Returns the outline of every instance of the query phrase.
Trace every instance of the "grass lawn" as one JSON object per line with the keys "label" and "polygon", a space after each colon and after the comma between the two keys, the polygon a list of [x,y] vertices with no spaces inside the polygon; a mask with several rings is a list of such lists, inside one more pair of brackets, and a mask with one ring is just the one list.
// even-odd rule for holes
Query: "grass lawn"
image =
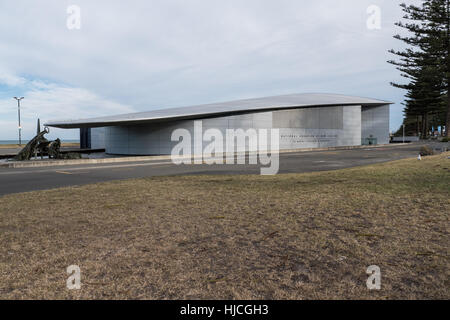
{"label": "grass lawn", "polygon": [[[211,299],[450,299],[449,229],[450,201],[450,152],[436,156],[405,160],[337,171],[269,176],[205,176],[159,177],[112,182],[3,196],[0,200],[0,298],[56,298]],[[66,268],[73,263],[81,267],[81,290],[66,289]],[[366,285],[368,265],[378,265],[381,269],[381,290],[367,290]]]}

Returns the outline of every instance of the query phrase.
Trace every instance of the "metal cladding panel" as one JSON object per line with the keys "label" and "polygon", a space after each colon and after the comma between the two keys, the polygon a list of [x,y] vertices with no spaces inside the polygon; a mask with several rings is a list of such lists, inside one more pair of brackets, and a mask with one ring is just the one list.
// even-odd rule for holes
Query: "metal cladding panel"
{"label": "metal cladding panel", "polygon": [[292,128],[315,129],[343,129],[343,122],[342,107],[336,106],[332,107],[308,108],[295,109],[291,110],[275,111],[273,113],[273,127],[278,128]]}
{"label": "metal cladding panel", "polygon": [[377,106],[389,104],[389,102],[374,99],[333,94],[311,93],[307,94],[295,94],[279,96],[240,100],[227,102],[207,104],[187,107],[163,109],[151,111],[85,119],[65,120],[61,120],[49,121],[44,125],[63,128],[96,127],[127,125],[149,122],[163,122],[177,120],[183,120],[210,117],[218,117],[251,113],[258,111],[268,111],[279,110],[302,107],[311,107],[341,105],[352,105]]}
{"label": "metal cladding panel", "polygon": [[[252,113],[241,116],[229,116],[201,120],[203,134],[209,129],[217,129],[223,137],[223,146],[226,147],[227,129],[241,129],[245,131],[249,129],[269,129],[276,128],[280,130],[280,149],[312,148],[359,145],[361,141],[361,105],[341,106],[306,108],[259,113],[259,112]],[[135,126],[118,126],[107,127],[106,152],[113,154],[132,154],[136,155],[157,154],[170,154],[173,148],[180,141],[171,141],[172,135],[176,129],[185,129],[189,134],[192,147],[194,140],[194,120],[186,120],[152,124],[142,124]],[[248,148],[248,139],[241,141],[235,141],[236,148]],[[210,142],[208,141],[201,141],[203,150]]]}
{"label": "metal cladding panel", "polygon": [[273,111],[274,124],[273,128],[280,128],[280,149],[323,148],[321,147],[351,146],[360,144],[361,128],[360,122],[361,116],[361,106],[335,106],[331,107],[323,107],[281,111]]}
{"label": "metal cladding panel", "polygon": [[362,139],[371,138],[376,138],[378,144],[388,144],[390,139],[389,134],[389,118],[390,106],[387,104],[382,106],[372,107],[366,107],[362,108],[361,118],[362,126]]}
{"label": "metal cladding panel", "polygon": [[[107,134],[106,152],[112,154],[131,154],[135,155],[158,154],[170,154],[173,148],[179,141],[171,141],[172,135],[176,129],[183,129],[189,132],[192,147],[194,143],[194,122],[197,120],[187,120],[185,121],[176,121],[165,123],[148,124],[135,126],[128,126],[106,127]],[[227,129],[242,129],[244,130],[253,129],[253,123],[259,119],[263,120],[266,129],[270,129],[272,125],[271,120],[271,113],[262,115],[255,113],[243,116],[242,118],[233,116],[214,118],[201,120],[203,134],[209,129],[218,129],[224,140],[223,144],[225,148],[225,142]],[[242,146],[236,141],[236,147],[244,147],[248,147],[248,141]],[[202,141],[202,148],[204,148],[211,142],[207,141]]]}
{"label": "metal cladding panel", "polygon": [[104,149],[105,147],[105,128],[101,128],[90,128],[91,132],[91,144],[90,148],[93,149]]}
{"label": "metal cladding panel", "polygon": [[361,144],[361,106],[343,106],[343,122],[344,120],[343,126],[344,128],[343,133],[338,139],[338,146],[353,146]]}

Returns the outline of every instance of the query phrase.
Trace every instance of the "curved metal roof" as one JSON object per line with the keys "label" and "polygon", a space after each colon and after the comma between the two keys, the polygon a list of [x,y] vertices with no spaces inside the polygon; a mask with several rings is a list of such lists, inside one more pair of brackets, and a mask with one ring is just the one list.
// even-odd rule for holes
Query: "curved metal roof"
{"label": "curved metal roof", "polygon": [[97,127],[135,124],[140,123],[157,122],[190,119],[224,116],[242,114],[260,111],[269,111],[287,109],[308,107],[329,106],[357,105],[368,106],[375,106],[391,104],[391,102],[367,98],[334,94],[312,93],[306,93],[304,94],[295,94],[258,98],[240,100],[183,107],[154,110],[150,111],[84,119],[68,120],[56,120],[45,123],[45,126],[64,128]]}

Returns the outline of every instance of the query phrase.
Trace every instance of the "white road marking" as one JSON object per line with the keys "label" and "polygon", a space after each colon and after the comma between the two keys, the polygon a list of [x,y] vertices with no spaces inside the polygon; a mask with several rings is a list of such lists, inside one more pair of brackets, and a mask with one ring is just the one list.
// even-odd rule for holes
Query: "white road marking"
{"label": "white road marking", "polygon": [[65,168],[61,170],[58,170],[54,168],[50,169],[39,170],[17,171],[0,172],[0,175],[17,174],[35,173],[50,172],[57,172],[62,173],[63,171],[69,174],[71,174],[67,172],[72,171],[86,170],[95,169],[104,169],[117,168],[130,167],[143,166],[164,165],[162,164],[168,165],[173,164],[170,162],[156,162],[152,163],[148,163],[128,164],[117,165],[97,166],[84,167],[72,168]]}
{"label": "white road marking", "polygon": [[69,175],[73,174],[73,173],[65,171],[54,171],[57,173],[65,174],[69,174]]}

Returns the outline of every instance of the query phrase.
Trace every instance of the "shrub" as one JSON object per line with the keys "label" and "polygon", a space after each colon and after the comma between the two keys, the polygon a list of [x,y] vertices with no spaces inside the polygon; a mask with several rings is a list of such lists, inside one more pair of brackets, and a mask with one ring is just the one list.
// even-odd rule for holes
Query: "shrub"
{"label": "shrub", "polygon": [[450,138],[448,137],[443,137],[441,140],[441,142],[449,142],[450,140]]}
{"label": "shrub", "polygon": [[420,155],[422,156],[426,156],[433,155],[434,153],[433,149],[432,149],[428,146],[422,146],[420,150]]}

